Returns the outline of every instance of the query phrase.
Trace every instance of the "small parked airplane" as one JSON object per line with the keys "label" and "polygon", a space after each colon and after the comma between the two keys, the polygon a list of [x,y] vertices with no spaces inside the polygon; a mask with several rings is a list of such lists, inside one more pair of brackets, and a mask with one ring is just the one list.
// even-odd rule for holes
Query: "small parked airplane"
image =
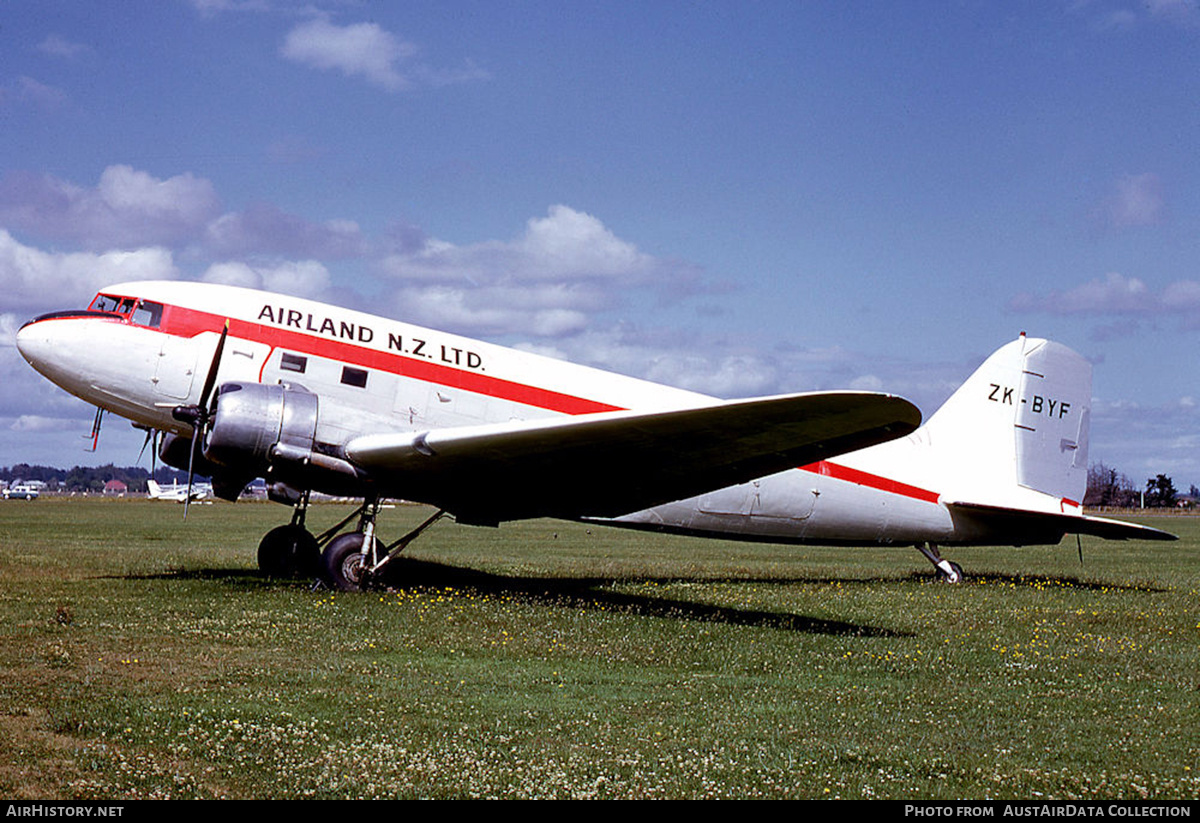
{"label": "small parked airplane", "polygon": [[201,501],[212,493],[211,485],[206,484],[187,484],[173,483],[163,487],[151,478],[147,482],[148,496],[151,499],[177,502],[181,503]]}
{"label": "small parked airplane", "polygon": [[[291,522],[267,533],[259,547],[259,565],[270,574],[317,572],[335,589],[365,587],[411,541],[444,513],[473,526],[541,516],[581,520],[631,528],[770,542],[845,545],[915,545],[948,581],[961,580],[961,568],[939,556],[938,545],[1056,544],[1068,532],[1114,539],[1175,539],[1163,531],[1083,514],[1092,369],[1082,357],[1060,344],[1022,336],[996,351],[924,426],[914,405],[893,395],[864,392],[819,392],[727,401],[308,300],[221,285],[186,282],[136,282],[112,286],[98,294],[88,309],[45,314],[22,326],[17,347],[34,368],[66,390],[149,431],[165,432],[160,453],[167,465],[212,477],[214,495],[233,501],[251,479],[265,478],[271,499],[294,506]],[[438,512],[403,538],[386,545],[375,536],[376,515],[386,497],[431,503]],[[303,526],[312,491],[364,498],[359,510],[318,539]],[[357,527],[337,535],[356,516]]]}

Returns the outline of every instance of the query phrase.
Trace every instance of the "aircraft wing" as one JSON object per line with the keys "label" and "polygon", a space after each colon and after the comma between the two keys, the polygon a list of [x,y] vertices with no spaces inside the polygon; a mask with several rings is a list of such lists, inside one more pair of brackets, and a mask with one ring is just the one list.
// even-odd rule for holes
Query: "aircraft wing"
{"label": "aircraft wing", "polygon": [[530,517],[612,517],[735,484],[906,435],[920,424],[920,411],[909,402],[892,395],[859,392],[799,394],[721,402],[678,410],[655,412],[621,411],[552,419],[415,432],[366,435],[351,440],[343,447],[346,458],[366,473],[387,495],[425,502],[447,509],[462,522],[485,524]]}
{"label": "aircraft wing", "polygon": [[[1060,539],[1063,534],[1091,535],[1111,540],[1150,540],[1169,541],[1178,540],[1177,536],[1154,528],[1112,519],[1089,516],[1040,512],[980,504],[955,502],[947,504],[951,511],[959,511],[988,522],[993,526],[1003,525],[1017,533],[1023,532],[1029,538],[1056,532]],[[1030,544],[1039,542],[1031,538]]]}

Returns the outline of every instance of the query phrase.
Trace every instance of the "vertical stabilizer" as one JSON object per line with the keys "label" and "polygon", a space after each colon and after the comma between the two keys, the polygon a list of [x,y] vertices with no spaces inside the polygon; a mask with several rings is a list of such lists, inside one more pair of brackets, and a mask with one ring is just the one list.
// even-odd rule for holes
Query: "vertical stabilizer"
{"label": "vertical stabilizer", "polygon": [[908,438],[868,449],[845,460],[850,465],[939,493],[941,500],[1059,511],[1061,500],[1077,506],[1086,489],[1088,428],[1091,402],[1091,365],[1080,355],[1059,343],[1022,336],[994,352],[922,427]]}

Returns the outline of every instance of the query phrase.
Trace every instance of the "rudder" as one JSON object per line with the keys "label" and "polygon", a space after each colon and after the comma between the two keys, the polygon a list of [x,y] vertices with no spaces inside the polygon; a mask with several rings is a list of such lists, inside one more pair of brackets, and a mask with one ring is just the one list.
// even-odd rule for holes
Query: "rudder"
{"label": "rudder", "polygon": [[1079,504],[1086,489],[1092,377],[1091,365],[1072,349],[1050,341],[1036,341],[1041,344],[1025,351],[1020,404],[1014,424],[1016,437],[1017,481],[1022,486]]}

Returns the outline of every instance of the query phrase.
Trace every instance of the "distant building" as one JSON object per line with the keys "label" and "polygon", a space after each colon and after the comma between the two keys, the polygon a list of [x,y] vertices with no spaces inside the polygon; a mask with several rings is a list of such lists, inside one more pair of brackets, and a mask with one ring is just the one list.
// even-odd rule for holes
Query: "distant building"
{"label": "distant building", "polygon": [[104,488],[104,495],[122,496],[128,492],[127,484],[117,479],[107,481]]}

